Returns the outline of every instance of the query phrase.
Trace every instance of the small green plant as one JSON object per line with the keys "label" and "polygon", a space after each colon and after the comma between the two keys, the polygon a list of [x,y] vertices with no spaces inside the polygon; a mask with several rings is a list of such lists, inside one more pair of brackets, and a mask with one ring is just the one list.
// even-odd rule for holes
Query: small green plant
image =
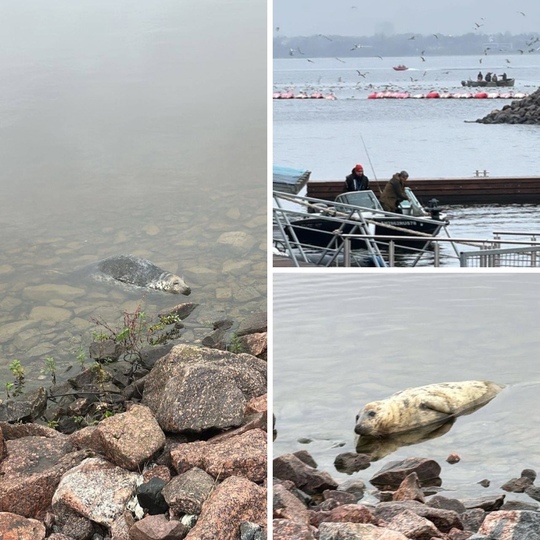
{"label": "small green plant", "polygon": [[245,350],[244,345],[239,337],[235,334],[233,334],[233,335],[228,346],[228,350],[233,353],[237,354],[241,353],[246,351]]}
{"label": "small green plant", "polygon": [[51,375],[53,385],[54,384],[56,384],[56,363],[54,358],[52,357],[46,357],[44,361],[45,367],[41,370],[43,374]]}
{"label": "small green plant", "polygon": [[21,363],[18,359],[15,359],[10,363],[9,368],[15,379],[13,383],[6,384],[6,390],[8,394],[8,397],[12,396],[16,396],[22,393],[24,388],[25,376],[25,372],[24,368]]}
{"label": "small green plant", "polygon": [[76,357],[77,361],[81,364],[81,369],[85,369],[85,363],[87,359],[86,353],[83,348],[84,347],[80,346]]}

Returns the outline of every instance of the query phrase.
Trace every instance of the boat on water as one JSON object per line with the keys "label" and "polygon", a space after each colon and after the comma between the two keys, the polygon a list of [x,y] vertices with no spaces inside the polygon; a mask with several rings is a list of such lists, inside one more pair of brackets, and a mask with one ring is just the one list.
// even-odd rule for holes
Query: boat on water
{"label": "boat on water", "polygon": [[474,80],[462,80],[461,82],[462,86],[467,87],[514,87],[515,78],[508,78],[506,79],[499,79],[496,81]]}
{"label": "boat on water", "polygon": [[393,69],[397,71],[405,71],[409,69],[408,67],[402,64],[400,64],[396,66],[393,66]]}
{"label": "boat on water", "polygon": [[[384,211],[374,192],[370,190],[343,193],[337,196],[335,202],[326,204],[319,204],[312,210],[316,215],[293,220],[285,232],[291,241],[310,247],[325,248],[331,245],[340,245],[342,240],[336,232],[343,234],[365,234],[409,237],[395,240],[396,246],[405,247],[424,248],[429,242],[429,238],[437,235],[448,222],[434,201],[429,209],[424,209],[409,187],[405,189],[410,200],[400,203],[401,214]],[[351,240],[351,250],[366,249],[366,240],[359,238]],[[382,244],[387,244],[389,240],[383,240]],[[409,238],[417,235],[418,240]]]}

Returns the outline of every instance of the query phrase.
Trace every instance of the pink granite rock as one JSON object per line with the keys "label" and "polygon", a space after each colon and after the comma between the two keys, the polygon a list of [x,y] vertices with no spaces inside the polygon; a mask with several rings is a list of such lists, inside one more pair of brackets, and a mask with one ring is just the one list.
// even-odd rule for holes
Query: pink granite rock
{"label": "pink granite rock", "polygon": [[137,522],[131,527],[129,532],[131,540],[182,540],[186,535],[188,530],[180,521],[174,520],[168,520],[164,514],[150,515]]}
{"label": "pink granite rock", "polygon": [[74,447],[65,436],[51,438],[30,436],[6,441],[7,455],[0,463],[0,511],[11,512],[30,518],[40,517],[50,506],[56,488],[63,474],[80,463],[87,455],[87,451],[74,451]]}
{"label": "pink granite rock", "polygon": [[172,448],[170,454],[173,465],[179,474],[183,473],[193,467],[198,467],[217,479],[222,479],[231,476],[241,476],[256,482],[261,482],[266,479],[267,461],[267,433],[259,429],[254,429],[225,441],[215,443],[200,441],[190,443],[178,444]]}
{"label": "pink granite rock", "polygon": [[42,540],[46,534],[46,530],[42,523],[33,519],[29,519],[13,513],[7,512],[0,512],[0,539],[5,540]]}
{"label": "pink granite rock", "polygon": [[241,523],[250,521],[266,528],[267,508],[267,490],[244,478],[231,476],[218,485],[203,505],[202,511],[196,524],[186,537],[187,540],[214,540],[218,538],[222,540],[238,540]]}
{"label": "pink granite rock", "polygon": [[79,514],[91,520],[109,527],[124,512],[127,502],[135,493],[138,475],[115,466],[102,458],[88,458],[79,465],[66,473],[63,477],[55,493],[52,501],[54,510],[56,505],[64,505]]}
{"label": "pink granite rock", "polygon": [[129,470],[137,470],[143,463],[147,461],[165,445],[165,436],[149,408],[141,405],[133,405],[128,411],[102,420],[97,427],[97,435],[106,457],[116,465]]}

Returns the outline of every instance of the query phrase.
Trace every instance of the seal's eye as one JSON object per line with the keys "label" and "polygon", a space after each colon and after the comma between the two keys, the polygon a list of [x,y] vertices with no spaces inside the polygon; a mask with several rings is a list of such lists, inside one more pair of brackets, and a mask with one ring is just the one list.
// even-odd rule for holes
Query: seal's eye
{"label": "seal's eye", "polygon": [[368,416],[371,418],[374,418],[372,417],[376,416],[376,412],[373,410],[372,410],[368,412]]}
{"label": "seal's eye", "polygon": [[356,421],[357,423],[359,419],[359,415],[356,415],[355,420],[356,418]]}

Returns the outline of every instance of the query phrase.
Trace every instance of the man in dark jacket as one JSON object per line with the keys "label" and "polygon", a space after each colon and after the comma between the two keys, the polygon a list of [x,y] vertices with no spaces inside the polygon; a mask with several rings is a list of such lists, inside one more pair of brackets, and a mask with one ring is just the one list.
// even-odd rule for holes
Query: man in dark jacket
{"label": "man in dark jacket", "polygon": [[409,176],[406,171],[402,171],[399,173],[395,173],[391,179],[386,185],[380,198],[380,201],[385,211],[402,213],[399,208],[398,205],[401,201],[409,199],[408,198],[404,190],[406,182]]}
{"label": "man in dark jacket", "polygon": [[346,177],[344,189],[345,192],[366,190],[369,189],[369,181],[368,177],[364,175],[364,170],[362,164],[358,164],[352,169],[351,174]]}

